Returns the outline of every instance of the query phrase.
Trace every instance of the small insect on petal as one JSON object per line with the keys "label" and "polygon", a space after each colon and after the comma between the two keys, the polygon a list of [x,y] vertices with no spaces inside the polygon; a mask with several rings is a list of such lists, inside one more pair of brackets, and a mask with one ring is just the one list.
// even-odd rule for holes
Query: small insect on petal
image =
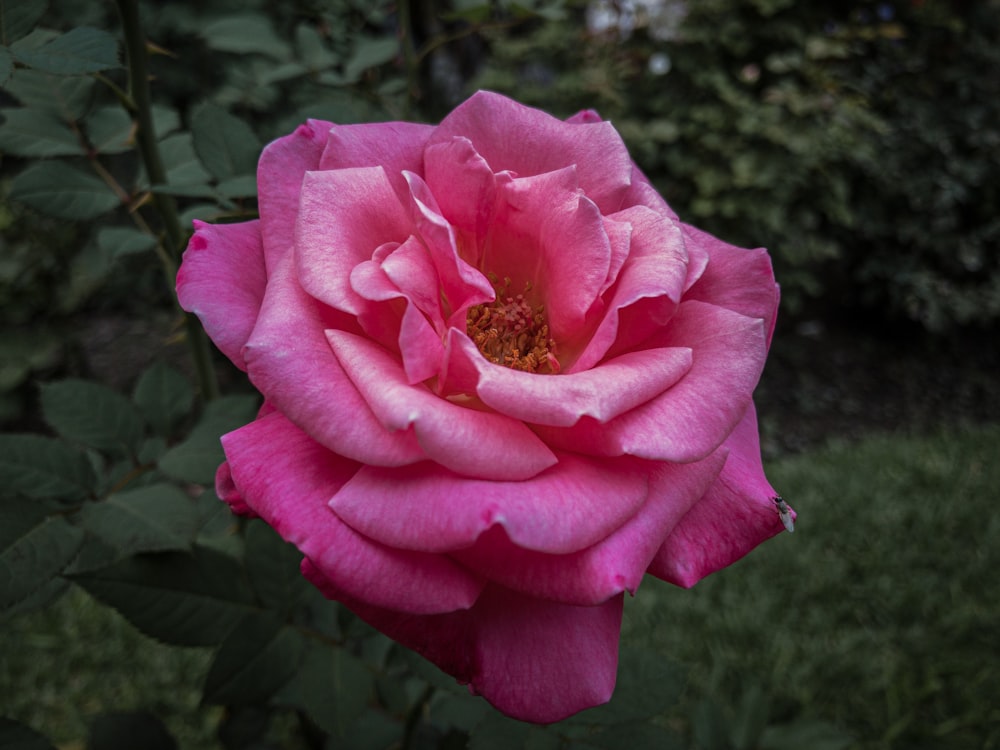
{"label": "small insect on petal", "polygon": [[771,498],[776,505],[779,516],[786,530],[790,533],[794,533],[794,521],[791,514],[791,509],[783,499],[779,495]]}

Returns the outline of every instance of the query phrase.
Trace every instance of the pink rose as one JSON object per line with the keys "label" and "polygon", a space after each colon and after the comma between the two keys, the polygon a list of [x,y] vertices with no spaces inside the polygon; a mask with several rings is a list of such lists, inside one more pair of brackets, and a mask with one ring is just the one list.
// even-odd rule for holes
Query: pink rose
{"label": "pink rose", "polygon": [[315,585],[387,635],[422,654],[512,717],[547,723],[608,700],[614,686],[624,591],[635,592],[645,572],[685,587],[731,563],[783,527],[761,464],[752,392],[762,372],[779,296],[766,251],[734,248],[680,221],[633,164],[613,125],[586,111],[564,122],[492,93],[480,92],[435,126],[399,122],[341,126],[313,120],[265,148],[258,168],[260,220],[228,225],[197,224],[176,283],[181,305],[199,316],[212,339],[262,393],[266,401],[257,420],[221,438],[228,461],[218,470],[218,493],[238,512],[257,514],[304,553],[302,571]]}

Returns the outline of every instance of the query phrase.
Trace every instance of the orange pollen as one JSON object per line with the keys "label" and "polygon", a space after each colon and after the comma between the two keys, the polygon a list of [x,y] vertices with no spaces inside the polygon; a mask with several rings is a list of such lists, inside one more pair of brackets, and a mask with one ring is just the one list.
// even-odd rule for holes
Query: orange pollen
{"label": "orange pollen", "polygon": [[[544,374],[557,374],[560,369],[559,362],[554,355],[555,343],[550,337],[543,306],[532,307],[522,294],[508,296],[509,279],[505,279],[503,287],[496,287],[496,298],[493,302],[477,305],[469,309],[467,315],[467,332],[483,355],[491,362],[521,371]],[[524,291],[531,290],[529,284]]]}

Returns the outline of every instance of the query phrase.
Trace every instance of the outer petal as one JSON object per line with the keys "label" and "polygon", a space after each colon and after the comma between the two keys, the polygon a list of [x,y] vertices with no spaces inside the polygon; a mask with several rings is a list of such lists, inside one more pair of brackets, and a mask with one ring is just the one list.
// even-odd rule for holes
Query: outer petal
{"label": "outer petal", "polygon": [[294,275],[294,258],[289,255],[276,267],[268,285],[258,322],[245,349],[248,372],[253,383],[273,405],[312,437],[334,452],[360,462],[381,465],[399,465],[421,460],[426,457],[411,431],[388,431],[377,419],[342,369],[330,349],[324,330],[337,325],[349,326],[354,323],[344,316],[337,316],[303,291]]}
{"label": "outer petal", "polygon": [[775,326],[778,301],[778,289],[775,283],[771,262],[765,249],[748,250],[730,245],[690,225],[683,226],[688,245],[700,247],[708,251],[709,261],[705,271],[685,295],[685,299],[702,300],[740,313],[748,317],[764,319],[769,343]]}
{"label": "outer petal", "polygon": [[501,526],[512,541],[520,547],[557,554],[569,553],[595,545],[621,526],[639,510],[648,496],[651,469],[647,463],[626,459],[617,461],[595,460],[572,454],[559,455],[559,463],[527,482],[510,482],[467,479],[427,462],[395,470],[364,466],[330,501],[335,512],[359,532],[393,547],[431,552],[447,552],[471,546],[479,536],[495,525]]}
{"label": "outer petal", "polygon": [[232,479],[247,506],[257,513],[283,537],[301,550],[329,581],[352,596],[362,597],[373,605],[418,614],[445,612],[471,607],[482,589],[483,582],[443,556],[389,548],[363,537],[342,522],[328,507],[327,500],[358,470],[358,465],[324,449],[276,411],[221,438],[229,463]]}
{"label": "outer petal", "polygon": [[503,713],[526,722],[551,723],[609,700],[615,684],[623,595],[619,595],[596,607],[578,607],[526,597],[497,586],[488,586],[472,609],[450,614],[416,617],[378,608],[328,589],[332,595],[373,626],[400,643],[420,653],[478,693]]}
{"label": "outer petal", "polygon": [[374,414],[387,430],[404,431],[412,428],[427,457],[458,473],[483,479],[510,480],[527,479],[554,464],[557,460],[548,447],[523,424],[503,415],[467,408],[435,395],[422,384],[410,384],[401,365],[383,349],[369,340],[343,331],[329,329],[327,336],[337,360]]}
{"label": "outer petal", "polygon": [[495,173],[508,170],[522,177],[538,175],[576,165],[580,172],[580,184],[587,196],[596,203],[604,215],[618,210],[632,180],[632,163],[620,136],[609,122],[581,123],[567,123],[494,93],[480,91],[460,105],[442,121],[429,140],[429,145],[447,141],[457,136],[468,138]]}
{"label": "outer petal", "polygon": [[489,580],[527,595],[574,605],[596,605],[625,590],[634,593],[663,540],[702,495],[718,474],[725,461],[725,450],[721,449],[707,459],[691,464],[655,464],[650,467],[650,498],[627,522],[604,539],[589,548],[568,555],[554,555],[524,549],[513,544],[500,527],[493,527],[479,538],[472,548],[451,553],[457,560]]}
{"label": "outer petal", "polygon": [[195,232],[190,241],[177,276],[177,294],[182,308],[197,315],[209,336],[223,353],[241,370],[247,369],[241,352],[255,324],[264,295],[267,279],[259,221],[225,225],[211,225],[195,220]]}
{"label": "outer petal", "polygon": [[730,450],[728,460],[718,478],[705,495],[680,522],[658,552],[648,572],[679,586],[690,587],[708,574],[732,564],[762,542],[780,532],[783,526],[772,498],[778,495],[765,478],[761,464],[757,423],[755,410],[752,403],[743,418],[724,445]]}
{"label": "outer petal", "polygon": [[267,267],[269,273],[280,258],[292,250],[302,181],[306,172],[317,168],[326,143],[327,135],[333,125],[329,122],[310,120],[289,135],[278,139],[267,146],[262,153],[257,169],[258,200]]}
{"label": "outer petal", "polygon": [[681,381],[653,400],[603,425],[585,417],[572,428],[537,427],[536,431],[555,447],[599,455],[633,455],[648,459],[687,462],[705,457],[722,443],[742,417],[761,373],[766,355],[763,323],[699,301],[684,301],[662,336],[649,345],[690,346],[694,356],[692,367]]}
{"label": "outer petal", "polygon": [[569,427],[585,416],[604,423],[658,396],[681,379],[690,369],[692,361],[691,350],[687,348],[652,349],[628,353],[586,371],[557,375],[542,375],[514,370],[488,362],[465,334],[453,334],[448,356],[465,358],[466,362],[457,366],[474,368],[479,375],[475,391],[480,400],[500,413],[534,424]]}

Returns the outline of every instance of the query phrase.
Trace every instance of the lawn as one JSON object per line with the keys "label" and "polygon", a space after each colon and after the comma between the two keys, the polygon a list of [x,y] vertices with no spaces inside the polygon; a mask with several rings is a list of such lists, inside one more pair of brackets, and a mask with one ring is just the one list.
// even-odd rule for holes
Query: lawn
{"label": "lawn", "polygon": [[[772,482],[801,515],[794,535],[781,535],[737,564],[685,592],[649,579],[626,609],[625,648],[646,645],[688,667],[688,686],[681,704],[666,709],[664,722],[689,734],[688,716],[705,715],[731,719],[746,702],[767,706],[772,738],[785,727],[826,727],[853,738],[853,750],[1000,748],[1000,668],[996,632],[1000,609],[996,572],[1000,567],[1000,517],[994,508],[1000,481],[1000,427],[985,427],[920,438],[876,437],[849,444],[834,444],[774,462],[768,467]],[[208,651],[165,647],[137,633],[114,612],[73,591],[47,610],[5,622],[0,651],[0,712],[45,732],[63,748],[82,748],[88,717],[100,711],[143,708],[163,718],[184,748],[209,748],[217,709],[198,709],[198,698],[208,663]]]}

